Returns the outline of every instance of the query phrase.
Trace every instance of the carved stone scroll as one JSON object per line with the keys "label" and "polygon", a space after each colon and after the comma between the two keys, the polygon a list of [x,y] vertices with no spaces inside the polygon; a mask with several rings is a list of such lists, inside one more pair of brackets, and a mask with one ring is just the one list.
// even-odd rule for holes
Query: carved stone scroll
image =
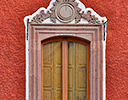
{"label": "carved stone scroll", "polygon": [[46,13],[44,13],[43,9],[41,12],[40,10],[40,14],[36,15],[33,19],[32,21],[37,23],[41,23],[46,19],[50,17],[50,15],[49,11]]}
{"label": "carved stone scroll", "polygon": [[82,18],[86,19],[89,23],[94,23],[92,24],[100,23],[100,22],[97,17],[94,16],[96,15],[91,15],[91,11],[88,11],[87,14],[82,14]]}
{"label": "carved stone scroll", "polygon": [[75,23],[79,23],[80,22],[82,18],[88,21],[89,23],[96,24],[100,23],[100,22],[97,17],[94,16],[96,15],[91,15],[91,11],[87,11],[87,13],[84,12],[84,10],[81,14],[80,11],[81,13],[81,8],[78,7],[78,3],[74,0],[57,0],[53,3],[53,7],[50,10],[45,13],[43,9],[40,13],[41,14],[36,15],[33,19],[32,22],[38,23],[42,23],[45,19],[51,18],[49,19],[54,23],[56,23],[56,19],[57,20],[63,23],[68,23],[74,20],[75,20]]}

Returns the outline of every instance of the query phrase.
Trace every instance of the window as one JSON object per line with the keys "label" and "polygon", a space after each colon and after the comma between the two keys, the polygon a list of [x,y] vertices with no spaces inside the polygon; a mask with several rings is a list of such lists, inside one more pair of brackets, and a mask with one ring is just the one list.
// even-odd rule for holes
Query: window
{"label": "window", "polygon": [[[88,77],[87,81],[84,85],[88,83],[88,86],[82,86],[90,89],[87,89],[87,94],[85,90],[83,93],[84,94],[86,99],[86,94],[88,99],[90,100],[94,100],[98,98],[102,100],[102,96],[103,90],[102,92],[103,86],[103,80],[102,82],[103,76],[102,77],[103,69],[103,46],[102,39],[103,41],[102,29],[103,25],[101,24],[94,25],[76,24],[61,25],[59,24],[41,24],[29,23],[29,33],[30,31],[29,38],[29,98],[37,100],[38,99],[45,98],[42,96],[46,96],[46,98],[49,98],[52,93],[44,92],[44,94],[42,94],[44,90],[49,85],[50,85],[49,81],[53,82],[54,82],[52,77],[46,72],[48,72],[55,75],[53,71],[47,69],[50,68],[50,65],[46,66],[47,70],[43,70],[47,64],[46,63],[48,59],[44,59],[41,57],[49,57],[50,51],[50,49],[53,54],[53,51],[58,51],[56,52],[60,54],[55,55],[60,57],[56,58],[55,58],[52,53],[52,62],[57,62],[57,61],[61,62],[63,62],[58,65],[60,69],[62,68],[62,70],[58,76],[61,81],[57,81],[59,85],[62,81],[62,87],[60,88],[59,88],[62,92],[61,96],[57,98],[63,98],[61,99],[65,100],[64,96],[65,97],[69,98],[71,96],[70,89],[68,85],[70,81],[71,80],[69,76],[65,77],[62,76],[69,75],[70,75],[70,67],[68,67],[70,58],[71,56],[72,60],[76,56],[72,57],[71,55],[69,49],[70,51],[70,46],[74,44],[75,46],[78,42],[78,44],[83,46],[82,48],[86,48],[86,46],[90,46],[87,49],[89,53],[86,54],[90,57],[85,58],[88,59],[88,65],[89,67],[87,72]],[[86,66],[84,61],[85,57],[84,54],[86,50],[81,52],[83,52],[82,58],[80,58],[83,63],[82,66]],[[75,81],[77,79],[74,75],[75,71],[72,77],[74,77]],[[81,78],[86,78],[86,74],[85,77],[81,76]],[[76,49],[78,49],[83,50],[78,47]],[[42,75],[43,71],[45,73],[47,73]],[[55,48],[59,47],[58,48],[60,49],[53,49]],[[59,59],[55,61],[54,61],[55,59]],[[49,87],[50,88],[54,89],[55,88]],[[63,87],[68,87],[67,89]],[[58,45],[59,46],[54,46],[54,45]],[[67,64],[67,67],[64,66]],[[44,76],[49,76],[49,78],[48,77]],[[75,53],[75,49],[72,50],[74,50]],[[43,65],[43,67],[40,66]],[[67,68],[65,69],[63,69],[63,68]],[[85,44],[87,45],[82,45]],[[51,47],[49,46],[52,45]],[[66,48],[68,49],[63,49]],[[64,51],[67,50],[69,51]]]}
{"label": "window", "polygon": [[38,11],[31,15],[24,18],[26,29],[26,99],[35,100],[46,99],[68,100],[72,99],[84,100],[82,99],[91,100],[104,100],[105,98],[105,45],[106,29],[106,25],[103,23],[108,20],[104,17],[100,17],[95,11],[90,8],[85,8],[83,4],[78,0],[52,0],[48,8],[40,8]]}
{"label": "window", "polygon": [[77,39],[64,37],[58,37],[60,38],[49,39],[46,41],[42,42],[42,47],[41,45],[42,51],[42,56],[41,54],[42,60],[41,59],[42,63],[42,86],[42,94],[41,92],[42,97],[40,97],[44,100],[63,100],[61,99],[66,100],[68,97],[68,100],[89,100],[89,43],[84,42]]}

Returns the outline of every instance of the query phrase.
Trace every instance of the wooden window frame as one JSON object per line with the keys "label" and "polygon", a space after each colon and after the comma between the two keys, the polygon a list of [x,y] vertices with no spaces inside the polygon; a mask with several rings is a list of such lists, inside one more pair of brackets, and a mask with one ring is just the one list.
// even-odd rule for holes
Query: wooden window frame
{"label": "wooden window frame", "polygon": [[[41,99],[41,41],[42,41],[49,38],[60,37],[66,36],[69,37],[78,38],[81,40],[83,40],[89,42],[90,46],[89,55],[90,59],[89,60],[89,100],[103,100],[103,42],[103,24],[62,24],[47,24],[41,23],[39,24],[30,22],[29,25],[29,98],[30,100],[34,100]],[[65,46],[65,43],[64,44]]]}
{"label": "wooden window frame", "polygon": [[89,41],[87,44],[87,41],[81,40],[79,38],[75,38],[66,36],[63,36],[59,37],[49,38],[43,41],[42,40],[41,47],[41,62],[42,60],[41,65],[41,72],[42,70],[41,75],[41,100],[43,100],[43,67],[42,69],[43,63],[43,45],[51,42],[58,41],[62,41],[62,100],[67,100],[68,96],[67,93],[68,95],[68,48],[67,44],[68,45],[67,41],[71,41],[76,42],[83,44],[87,46],[87,100],[89,100],[89,47],[90,49],[89,45]]}

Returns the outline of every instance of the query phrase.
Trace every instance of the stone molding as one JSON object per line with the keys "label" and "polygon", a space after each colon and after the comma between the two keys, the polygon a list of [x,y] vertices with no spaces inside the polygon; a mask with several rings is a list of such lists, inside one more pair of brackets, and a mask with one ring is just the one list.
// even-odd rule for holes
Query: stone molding
{"label": "stone molding", "polygon": [[89,8],[85,8],[84,4],[83,4],[78,0],[52,0],[50,4],[47,9],[43,8],[43,7],[41,8],[33,14],[29,16],[25,17],[25,20],[29,19],[29,22],[40,23],[49,23],[47,22],[54,23],[83,23],[96,24],[103,23],[107,21],[106,17],[102,17],[97,14],[93,9]]}
{"label": "stone molding", "polygon": [[78,38],[88,42],[90,45],[90,56],[89,81],[90,85],[89,94],[89,100],[103,100],[103,59],[103,50],[104,52],[103,45],[103,29],[103,24],[93,24],[95,25],[89,24],[45,24],[41,23],[41,24],[34,23],[30,23],[29,26],[29,33],[30,31],[29,38],[29,99],[32,100],[36,100],[41,99],[41,42],[44,40],[56,37],[61,37],[65,36],[69,37]]}

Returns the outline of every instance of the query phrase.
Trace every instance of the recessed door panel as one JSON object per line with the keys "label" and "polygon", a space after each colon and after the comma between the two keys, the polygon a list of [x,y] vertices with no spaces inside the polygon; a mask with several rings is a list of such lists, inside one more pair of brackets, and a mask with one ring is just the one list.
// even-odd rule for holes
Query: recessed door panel
{"label": "recessed door panel", "polygon": [[76,42],[69,41],[68,44],[68,100],[86,100],[87,98],[87,46]]}
{"label": "recessed door panel", "polygon": [[48,43],[43,45],[43,100],[62,100],[62,42],[51,42],[53,43]]}

